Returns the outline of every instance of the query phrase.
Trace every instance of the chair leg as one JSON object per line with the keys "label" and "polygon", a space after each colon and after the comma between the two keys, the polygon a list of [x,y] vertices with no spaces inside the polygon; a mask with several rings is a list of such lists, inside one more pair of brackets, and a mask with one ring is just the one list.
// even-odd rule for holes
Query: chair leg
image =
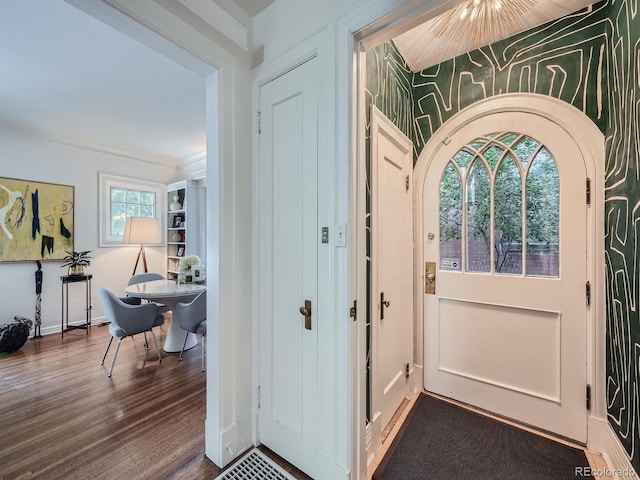
{"label": "chair leg", "polygon": [[189,332],[186,332],[185,339],[183,343],[183,345],[180,353],[179,360],[180,361],[182,361],[184,349],[185,349],[186,344],[189,334]]}
{"label": "chair leg", "polygon": [[143,332],[144,340],[144,347],[147,351],[149,348],[148,341],[147,339],[146,332]]}
{"label": "chair leg", "polygon": [[101,363],[101,365],[104,365],[104,362],[106,358],[108,352],[112,343],[112,341],[114,337],[112,336],[109,341],[108,345],[103,356]]}
{"label": "chair leg", "polygon": [[158,354],[159,363],[160,361],[161,363],[162,359],[158,345],[157,339],[153,330],[150,330],[153,338],[155,347]]}
{"label": "chair leg", "polygon": [[112,371],[117,357],[122,340],[125,337],[120,337],[116,349],[111,365],[108,375],[108,377],[111,377],[112,375]]}
{"label": "chair leg", "polygon": [[204,373],[205,369],[205,360],[206,346],[205,335],[202,335],[202,370]]}

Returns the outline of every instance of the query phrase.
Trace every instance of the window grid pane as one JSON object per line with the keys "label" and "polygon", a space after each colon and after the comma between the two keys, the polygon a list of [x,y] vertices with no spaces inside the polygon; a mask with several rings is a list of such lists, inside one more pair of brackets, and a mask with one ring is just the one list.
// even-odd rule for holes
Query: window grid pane
{"label": "window grid pane", "polygon": [[462,181],[460,175],[452,162],[449,163],[443,175],[440,186],[440,266],[441,270],[462,271]]}
{"label": "window grid pane", "polygon": [[124,228],[127,216],[131,216],[152,218],[156,216],[156,194],[153,192],[116,188],[111,188],[111,219],[110,223],[112,236],[121,236],[124,232]]}
{"label": "window grid pane", "polygon": [[527,177],[526,187],[527,205],[527,239],[526,272],[527,276],[537,276],[559,278],[559,217],[560,209],[559,201],[560,187],[558,171],[553,158],[546,148],[542,148],[531,163]]}
{"label": "window grid pane", "polygon": [[498,169],[495,180],[494,195],[494,265],[496,273],[521,275],[523,270],[522,253],[522,179],[520,171],[513,157],[508,156]]}
{"label": "window grid pane", "polygon": [[489,174],[481,160],[477,159],[473,163],[466,182],[467,224],[466,261],[467,271],[474,272],[491,272],[491,234],[490,230],[491,212],[491,183]]}

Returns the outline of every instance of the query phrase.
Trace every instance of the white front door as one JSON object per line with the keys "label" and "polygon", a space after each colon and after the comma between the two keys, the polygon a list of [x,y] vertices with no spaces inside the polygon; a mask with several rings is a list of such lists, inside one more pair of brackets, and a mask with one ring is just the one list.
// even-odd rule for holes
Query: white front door
{"label": "white front door", "polygon": [[587,411],[585,401],[586,377],[586,224],[585,165],[576,142],[557,124],[534,114],[510,112],[489,115],[471,122],[451,135],[427,171],[422,201],[424,210],[424,261],[436,263],[433,276],[425,274],[426,283],[435,286],[435,294],[424,294],[425,336],[425,389],[432,391],[579,441],[586,441]]}
{"label": "white front door", "polygon": [[[261,125],[259,175],[259,222],[260,236],[259,259],[259,359],[259,438],[262,443],[310,475],[317,476],[318,363],[317,326],[317,306],[318,244],[320,240],[318,225],[317,82],[317,59],[312,59],[260,88]],[[309,310],[306,316],[301,313],[301,308]]]}
{"label": "white front door", "polygon": [[413,162],[411,141],[373,106],[371,128],[372,187],[371,228],[372,299],[370,308],[372,331],[372,412],[371,419],[374,438],[385,428],[402,402],[410,393],[409,375],[413,368],[414,319],[413,314],[413,182],[412,178]]}

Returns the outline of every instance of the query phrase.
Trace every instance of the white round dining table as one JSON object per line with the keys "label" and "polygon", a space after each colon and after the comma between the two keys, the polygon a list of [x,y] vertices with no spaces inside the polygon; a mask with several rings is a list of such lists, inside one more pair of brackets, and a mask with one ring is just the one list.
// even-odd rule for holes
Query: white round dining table
{"label": "white round dining table", "polygon": [[[163,349],[167,352],[179,352],[182,348],[185,337],[186,331],[179,326],[175,309],[175,306],[179,303],[187,303],[194,299],[197,295],[207,288],[201,284],[178,284],[174,281],[170,280],[162,279],[131,285],[125,288],[125,293],[129,296],[148,300],[166,305],[171,308],[172,318],[168,328]],[[194,333],[188,333],[185,350],[192,348],[197,344],[197,339]]]}

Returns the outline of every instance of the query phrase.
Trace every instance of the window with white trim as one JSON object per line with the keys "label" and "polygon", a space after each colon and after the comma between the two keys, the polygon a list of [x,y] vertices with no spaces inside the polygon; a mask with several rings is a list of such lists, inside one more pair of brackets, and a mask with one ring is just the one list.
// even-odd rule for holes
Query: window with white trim
{"label": "window with white trim", "polygon": [[122,245],[122,237],[127,216],[157,218],[161,233],[165,231],[165,217],[164,213],[166,209],[166,185],[157,183],[105,174],[100,174],[100,247]]}

